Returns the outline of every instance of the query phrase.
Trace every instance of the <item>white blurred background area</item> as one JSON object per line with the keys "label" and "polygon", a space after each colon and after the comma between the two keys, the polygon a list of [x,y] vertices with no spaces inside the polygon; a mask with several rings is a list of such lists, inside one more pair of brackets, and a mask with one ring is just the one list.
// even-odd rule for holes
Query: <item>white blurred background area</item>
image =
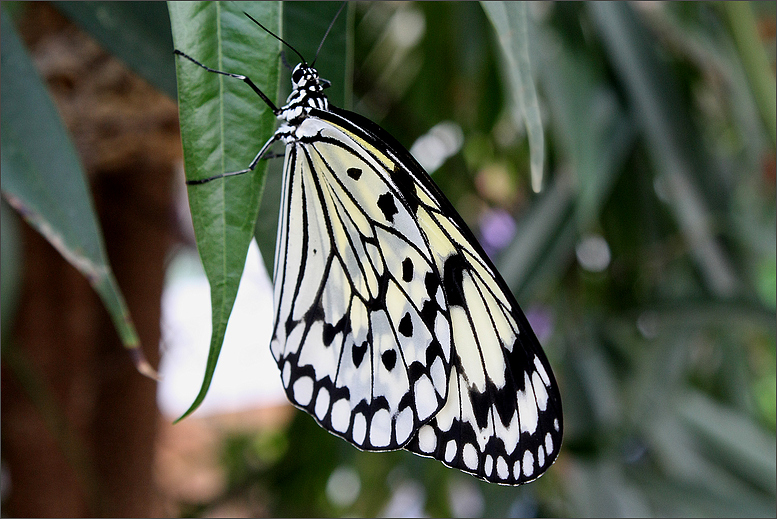
{"label": "white blurred background area", "polygon": [[[286,402],[277,367],[269,348],[273,315],[272,284],[264,268],[257,244],[252,240],[248,253],[245,268],[211,386],[204,401],[192,416],[201,417],[225,413],[233,413],[264,406],[277,406]],[[211,310],[209,285],[196,250],[189,248],[182,248],[174,254],[168,269],[162,304],[162,328],[161,359],[159,369],[161,377],[157,395],[159,408],[165,418],[173,420],[182,415],[193,402],[202,385],[211,339]]]}

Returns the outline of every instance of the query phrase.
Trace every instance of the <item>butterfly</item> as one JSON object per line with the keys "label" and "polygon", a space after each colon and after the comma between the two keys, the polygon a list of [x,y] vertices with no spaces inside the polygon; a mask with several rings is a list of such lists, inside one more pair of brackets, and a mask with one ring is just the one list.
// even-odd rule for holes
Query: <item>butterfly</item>
{"label": "butterfly", "polygon": [[289,401],[310,414],[325,429],[365,451],[406,449],[497,484],[518,485],[536,479],[556,460],[561,444],[563,427],[560,391],[544,352],[509,288],[457,211],[406,148],[379,126],[361,115],[332,106],[323,91],[330,85],[294,48],[246,13],[256,24],[293,50],[302,61],[291,71],[292,90],[283,107],[276,106],[247,76],[212,69],[177,49],[175,53],[210,72],[242,80],[269,106],[281,124],[246,169],[187,182],[199,184],[252,171],[277,140],[285,144],[281,206],[274,263],[274,325],[270,347]]}

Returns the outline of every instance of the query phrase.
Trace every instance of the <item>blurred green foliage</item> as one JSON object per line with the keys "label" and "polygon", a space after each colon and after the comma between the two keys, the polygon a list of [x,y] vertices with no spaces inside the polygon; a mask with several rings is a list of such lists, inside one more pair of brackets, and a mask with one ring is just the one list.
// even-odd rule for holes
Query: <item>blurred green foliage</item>
{"label": "blurred green foliage", "polygon": [[[408,147],[439,122],[452,121],[462,129],[463,145],[433,176],[477,234],[489,238],[483,215],[495,211],[511,215],[516,226],[514,239],[494,257],[503,274],[535,326],[561,386],[567,428],[559,461],[537,482],[516,489],[491,485],[406,452],[363,453],[324,431],[300,411],[286,429],[231,437],[221,453],[230,484],[217,502],[182,503],[182,515],[207,515],[220,502],[237,498],[256,514],[307,516],[360,515],[620,516],[624,515],[775,516],[775,264],[774,3],[752,3],[736,9],[713,3],[532,3],[529,9],[530,56],[545,130],[545,190],[536,196],[530,189],[528,141],[508,96],[510,78],[492,25],[478,2],[351,3],[332,48],[325,42],[318,65],[322,76],[342,85],[342,104],[373,119]],[[284,6],[285,35],[310,58],[332,16],[332,5]],[[257,234],[273,235],[261,215],[276,203],[279,161],[270,164]],[[166,53],[148,52],[149,59],[159,56],[157,85],[168,90],[174,71]],[[316,20],[316,28],[287,27],[292,17]],[[80,14],[87,30],[97,17]]]}

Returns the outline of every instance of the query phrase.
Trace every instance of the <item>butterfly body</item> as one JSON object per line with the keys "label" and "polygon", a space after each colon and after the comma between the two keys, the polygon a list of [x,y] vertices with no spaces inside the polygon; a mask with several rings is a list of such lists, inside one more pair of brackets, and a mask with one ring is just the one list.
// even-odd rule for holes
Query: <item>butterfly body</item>
{"label": "butterfly body", "polygon": [[249,170],[275,141],[281,140],[286,148],[274,271],[274,325],[271,347],[289,400],[312,415],[321,426],[366,451],[404,448],[492,482],[515,485],[537,479],[558,455],[562,434],[561,399],[549,363],[508,287],[456,210],[410,153],[380,126],[357,114],[330,106],[323,91],[330,84],[303,61],[292,72],[292,91],[283,107],[276,108],[269,102],[281,124],[271,139],[263,146]]}

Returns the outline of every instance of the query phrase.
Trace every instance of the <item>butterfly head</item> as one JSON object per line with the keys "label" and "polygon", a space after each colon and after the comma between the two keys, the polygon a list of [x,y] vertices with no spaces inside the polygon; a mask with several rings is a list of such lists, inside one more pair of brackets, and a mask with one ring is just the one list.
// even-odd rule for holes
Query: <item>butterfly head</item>
{"label": "butterfly head", "polygon": [[292,91],[283,110],[290,110],[297,115],[301,109],[306,113],[308,108],[315,108],[323,110],[328,110],[328,102],[323,90],[331,85],[330,81],[320,78],[316,69],[304,62],[297,65],[293,70],[291,75],[292,87]]}

